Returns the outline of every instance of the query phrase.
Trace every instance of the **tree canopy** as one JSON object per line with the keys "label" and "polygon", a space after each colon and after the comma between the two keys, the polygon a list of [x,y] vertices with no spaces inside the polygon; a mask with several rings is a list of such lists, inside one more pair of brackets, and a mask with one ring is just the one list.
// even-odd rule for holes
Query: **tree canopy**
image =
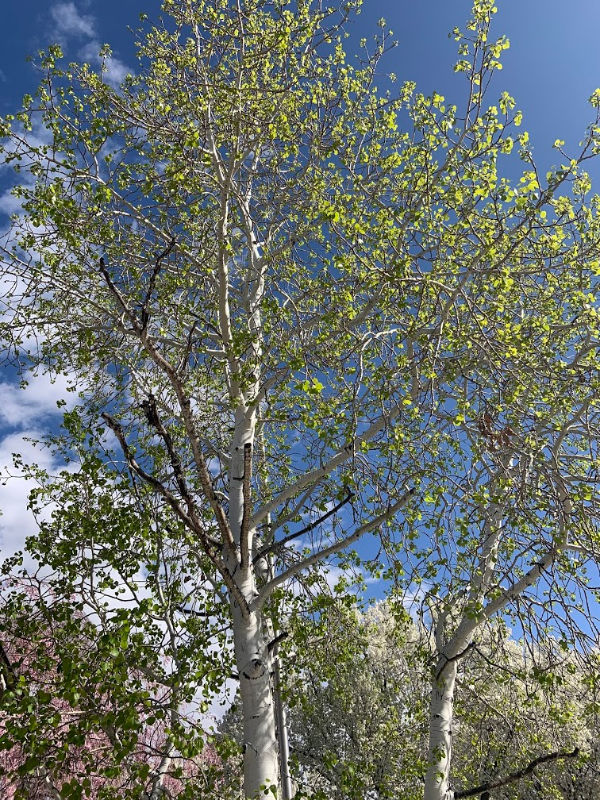
{"label": "tree canopy", "polygon": [[10,354],[23,370],[68,374],[80,401],[51,443],[67,465],[58,477],[32,468],[39,483],[32,506],[53,509],[28,547],[46,569],[56,604],[72,602],[132,659],[140,661],[173,698],[164,755],[201,752],[177,708],[196,702],[200,712],[233,674],[241,693],[245,797],[286,793],[281,692],[294,661],[276,653],[296,613],[318,613],[333,602],[325,581],[332,564],[342,570],[337,599],[350,604],[350,569],[383,581],[397,598],[412,596],[433,636],[425,800],[451,800],[453,709],[457,672],[495,615],[509,615],[525,640],[541,646],[548,636],[583,655],[593,631],[570,607],[574,592],[588,598],[585,565],[597,556],[598,338],[599,204],[583,166],[599,152],[600,91],[591,96],[593,121],[575,157],[557,150],[558,166],[540,175],[514,99],[490,83],[508,41],[491,37],[492,1],[477,0],[465,29],[454,29],[466,91],[461,103],[419,94],[412,82],[382,90],[381,59],[390,43],[386,28],[353,59],[344,50],[345,26],[357,3],[328,8],[309,0],[164,0],[165,21],[140,33],[138,70],[113,89],[89,64],[63,64],[57,45],[41,55],[42,83],[17,114],[0,120],[4,160],[20,173],[13,192],[22,206],[4,240],[3,333]]}

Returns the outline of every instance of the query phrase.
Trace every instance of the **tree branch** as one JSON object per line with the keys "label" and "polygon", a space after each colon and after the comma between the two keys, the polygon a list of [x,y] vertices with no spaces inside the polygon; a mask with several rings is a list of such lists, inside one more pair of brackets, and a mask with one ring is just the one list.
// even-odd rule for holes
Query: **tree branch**
{"label": "tree branch", "polygon": [[535,584],[542,574],[548,569],[555,559],[557,555],[556,549],[552,549],[545,555],[520,579],[514,583],[508,588],[497,598],[489,602],[485,607],[483,611],[483,615],[485,619],[489,619],[498,611],[507,605],[514,598],[521,595],[526,589]]}
{"label": "tree branch", "polygon": [[295,575],[312,565],[344,549],[366,533],[378,527],[391,518],[402,508],[414,493],[415,489],[411,488],[395,503],[384,512],[369,522],[359,527],[350,535],[315,553],[303,559],[269,581],[264,585],[251,605],[251,610],[257,610],[262,607],[274,589]]}
{"label": "tree branch", "polygon": [[283,631],[276,636],[267,644],[267,650],[270,654],[278,645],[278,644],[289,636],[289,632]]}
{"label": "tree branch", "polygon": [[146,416],[149,424],[154,427],[163,440],[167,450],[177,485],[182,496],[185,501],[188,508],[192,508],[194,504],[183,473],[183,469],[180,458],[173,445],[172,438],[160,419],[154,395],[149,392],[148,400],[141,404]]}
{"label": "tree branch", "polygon": [[224,582],[241,608],[244,616],[248,618],[250,611],[247,603],[223,559],[214,551],[211,545],[211,540],[196,516],[194,506],[188,507],[188,514],[183,508],[171,491],[158,480],[143,469],[137,462],[128,445],[121,425],[104,411],[101,416],[107,423],[117,438],[130,468],[141,478],[154,488],[156,492],[163,496],[176,514],[184,523],[186,527],[198,535],[202,544],[204,551],[220,572]]}
{"label": "tree branch", "polygon": [[320,467],[312,470],[299,477],[297,481],[282,491],[270,501],[266,503],[258,510],[251,523],[252,528],[256,526],[280,505],[293,497],[306,487],[315,483],[332,472],[336,468],[352,457],[356,449],[364,442],[370,441],[382,430],[399,416],[403,408],[403,404],[399,404],[390,410],[388,414],[382,416],[371,424],[369,428],[333,456],[327,463]]}
{"label": "tree branch", "polygon": [[113,281],[111,276],[106,266],[104,258],[100,256],[99,263],[100,270],[109,290],[117,302],[124,314],[135,328],[138,325],[134,314],[125,301],[121,293]]}
{"label": "tree branch", "polygon": [[252,561],[255,563],[269,554],[282,548],[288,543],[306,533],[310,532],[336,513],[347,503],[355,497],[355,493],[351,492],[347,486],[347,496],[341,501],[315,521],[306,526],[299,531],[289,535],[278,542],[274,542],[259,551]]}
{"label": "tree branch", "polygon": [[146,294],[141,307],[141,326],[142,330],[146,330],[150,316],[148,306],[155,288],[156,280],[161,269],[162,265],[162,260],[168,256],[175,245],[176,241],[174,236],[163,251],[156,256],[154,268],[149,280]]}
{"label": "tree branch", "polygon": [[435,677],[436,682],[437,682],[445,670],[448,665],[453,662],[459,660],[467,654],[471,649],[475,647],[475,643],[471,641],[464,649],[458,653],[450,657],[447,656],[442,652],[439,657],[444,659],[443,664],[437,669]]}
{"label": "tree branch", "polygon": [[544,763],[560,759],[573,758],[579,755],[579,748],[576,747],[573,751],[560,751],[540,756],[532,761],[524,768],[510,774],[506,778],[491,781],[471,789],[459,791],[454,793],[455,800],[474,796],[493,789],[499,788],[521,779],[534,771],[536,767]]}
{"label": "tree branch", "polygon": [[179,384],[172,382],[179,400],[186,431],[189,437],[196,466],[202,487],[206,497],[214,512],[220,531],[232,554],[235,554],[235,544],[232,532],[223,509],[216,495],[208,468],[200,447],[192,417],[190,399],[185,395]]}
{"label": "tree branch", "polygon": [[[193,418],[190,399],[184,391],[181,380],[172,364],[159,352],[146,331],[141,329],[137,326],[133,331],[139,338],[142,345],[156,365],[164,372],[171,384],[179,403],[185,428],[191,447],[195,465],[203,492],[213,511],[220,531],[225,542],[232,554],[236,553],[235,544],[231,530],[224,511],[216,495],[206,461],[203,455]],[[138,325],[134,319],[133,324]]]}

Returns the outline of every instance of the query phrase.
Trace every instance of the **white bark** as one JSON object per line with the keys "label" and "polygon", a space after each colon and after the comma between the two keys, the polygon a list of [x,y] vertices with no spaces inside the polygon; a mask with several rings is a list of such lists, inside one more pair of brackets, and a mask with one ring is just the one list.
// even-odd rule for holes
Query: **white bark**
{"label": "white bark", "polygon": [[[502,530],[503,504],[494,504],[488,511],[483,529],[479,557],[471,579],[471,585],[466,606],[453,634],[445,641],[445,627],[447,614],[441,614],[436,626],[436,644],[439,655],[434,672],[430,702],[429,765],[425,781],[424,800],[453,800],[454,794],[450,786],[450,775],[452,752],[454,698],[458,661],[471,645],[475,633],[486,617],[483,607],[485,594],[490,586],[497,560],[498,547]],[[503,468],[508,468],[511,460],[507,460]]]}
{"label": "white bark", "polygon": [[[276,732],[275,712],[270,681],[269,657],[261,612],[252,612],[249,618],[244,618],[238,606],[233,606],[233,629],[236,663],[238,668],[242,706],[244,746],[244,785],[246,798],[269,798],[273,800],[272,787],[278,787],[279,770],[278,747]],[[242,588],[246,598],[254,583],[249,575],[247,585]]]}
{"label": "white bark", "polygon": [[287,717],[285,707],[283,703],[280,688],[281,684],[280,675],[279,659],[276,649],[273,655],[273,671],[274,689],[273,693],[275,705],[275,709],[277,724],[277,732],[279,749],[281,792],[282,800],[292,800],[293,796],[293,790],[289,767],[289,747],[287,721]]}
{"label": "white bark", "polygon": [[[270,655],[268,651],[267,631],[260,608],[246,613],[232,597],[233,636],[236,662],[239,678],[242,707],[244,754],[244,790],[246,798],[273,800],[273,786],[279,797],[279,752],[276,731],[276,719],[270,672]],[[255,568],[252,562],[253,537],[254,531],[248,528],[246,521],[249,515],[249,475],[245,474],[250,467],[245,448],[254,444],[255,426],[254,416],[243,405],[236,409],[235,428],[229,472],[229,522],[237,551],[232,557],[231,571],[242,596],[249,607],[257,596]]]}
{"label": "white bark", "polygon": [[457,669],[457,661],[445,662],[442,658],[441,675],[434,682],[431,693],[430,712],[429,765],[425,780],[424,800],[453,800],[454,794],[449,785],[449,780],[452,752],[454,695]]}
{"label": "white bark", "polygon": [[[262,336],[261,303],[264,290],[264,267],[261,263],[258,242],[250,207],[253,175],[258,165],[258,154],[254,158],[245,189],[239,182],[238,171],[243,162],[232,155],[228,163],[223,163],[213,140],[212,154],[221,190],[221,217],[219,231],[219,328],[227,362],[227,381],[230,398],[235,407],[235,421],[229,466],[228,525],[232,539],[232,551],[228,558],[228,569],[239,595],[230,592],[235,656],[239,677],[242,708],[244,747],[244,793],[247,798],[273,798],[273,786],[279,796],[279,757],[267,627],[264,623],[261,607],[248,610],[257,597],[256,569],[252,562],[255,525],[250,524],[251,508],[251,471],[256,423],[256,400],[260,387],[260,366],[262,358]],[[232,198],[241,213],[248,247],[248,266],[242,295],[248,330],[252,337],[250,357],[242,360],[236,355],[233,340],[229,272],[231,254],[228,247]],[[249,385],[242,380],[251,376]]]}

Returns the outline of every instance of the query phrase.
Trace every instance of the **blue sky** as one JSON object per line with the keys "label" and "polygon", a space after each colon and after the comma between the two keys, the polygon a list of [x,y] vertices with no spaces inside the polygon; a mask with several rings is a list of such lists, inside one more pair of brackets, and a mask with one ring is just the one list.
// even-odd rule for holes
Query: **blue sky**
{"label": "blue sky", "polygon": [[[543,169],[555,162],[556,154],[550,147],[555,138],[565,139],[568,149],[575,149],[592,115],[586,99],[600,84],[600,4],[595,0],[572,0],[568,8],[557,0],[499,0],[494,32],[508,35],[512,46],[504,58],[504,69],[498,76],[489,96],[492,103],[504,89],[514,95],[525,114],[525,127],[529,130],[535,155]],[[35,88],[37,80],[34,70],[24,59],[52,41],[60,41],[70,58],[93,59],[101,44],[107,41],[114,49],[111,74],[115,81],[136,64],[132,48],[133,37],[127,26],[136,27],[140,11],[156,17],[160,6],[157,0],[3,0],[0,59],[0,114],[16,109],[22,94]],[[365,0],[362,14],[353,27],[353,41],[376,31],[377,19],[385,17],[399,44],[388,56],[382,68],[397,75],[400,82],[413,79],[426,94],[435,90],[445,95],[449,101],[459,100],[463,89],[462,80],[451,71],[456,56],[455,43],[446,37],[449,29],[466,21],[471,3],[465,0]],[[10,452],[21,450],[29,455],[32,445],[22,443],[23,434],[35,439],[55,418],[56,401],[63,393],[65,385],[51,383],[43,375],[33,380],[28,391],[20,394],[7,372],[0,380],[0,469],[11,462]],[[27,488],[20,481],[12,481],[0,491],[0,543],[6,555],[22,544],[25,533],[32,530],[32,523],[24,516]],[[8,220],[2,213],[10,210],[10,199],[0,191],[0,230]],[[51,456],[37,452],[31,457],[52,468]]]}
{"label": "blue sky", "polygon": [[[552,158],[551,143],[557,138],[565,139],[568,145],[576,146],[590,115],[585,99],[600,85],[600,4],[595,0],[572,0],[568,5],[558,0],[498,0],[495,31],[509,35],[512,47],[504,57],[505,68],[496,81],[497,93],[505,88],[514,95],[522,109],[538,155],[542,160]],[[0,112],[6,113],[35,82],[35,74],[24,58],[49,42],[57,39],[66,44],[71,57],[88,56],[94,43],[111,43],[118,61],[131,67],[135,66],[131,47],[132,37],[127,27],[136,27],[139,13],[144,11],[154,18],[158,13],[160,0],[3,0],[0,60]],[[456,45],[446,37],[449,30],[468,19],[470,0],[364,0],[363,12],[354,27],[360,37],[376,30],[376,21],[384,16],[400,45],[389,55],[385,66],[402,80],[416,80],[420,88],[427,93],[436,90],[450,97],[460,91],[461,82],[452,72]]]}

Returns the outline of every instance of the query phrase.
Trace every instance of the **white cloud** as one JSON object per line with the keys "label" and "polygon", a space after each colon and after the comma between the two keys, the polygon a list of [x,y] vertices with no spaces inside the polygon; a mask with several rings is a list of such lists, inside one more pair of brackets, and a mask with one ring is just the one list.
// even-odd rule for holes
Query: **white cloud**
{"label": "white cloud", "polygon": [[102,60],[99,55],[101,44],[97,37],[96,20],[92,15],[80,13],[75,2],[59,2],[50,7],[50,13],[53,23],[52,37],[65,44],[67,39],[89,39],[79,50],[79,57],[97,67],[103,63],[103,77],[108,84],[114,87],[118,87],[128,73],[132,72],[125,63],[113,56]]}
{"label": "white cloud", "polygon": [[22,209],[22,199],[14,196],[10,189],[9,189],[0,194],[0,211],[8,216],[21,213]]}
{"label": "white cloud", "polygon": [[125,64],[115,57],[111,57],[105,61],[104,78],[107,83],[115,88],[119,86],[127,75],[133,72]]}
{"label": "white cloud", "polygon": [[[31,430],[20,433],[9,434],[0,441],[0,474],[5,479],[0,486],[0,547],[2,559],[8,557],[23,548],[26,537],[36,532],[37,528],[33,515],[27,507],[29,493],[34,487],[34,483],[15,470],[13,463],[13,454],[19,453],[25,463],[34,463],[43,469],[52,470],[58,466],[49,450],[42,447],[35,447],[31,440],[39,439],[42,435],[38,430]],[[26,567],[32,567],[30,558],[26,563]],[[51,509],[47,508],[46,512],[49,517]]]}
{"label": "white cloud", "polygon": [[79,13],[74,2],[59,2],[50,8],[50,13],[55,25],[55,34],[60,38],[71,36],[78,37],[95,37],[95,22],[93,17]]}
{"label": "white cloud", "polygon": [[0,422],[13,428],[27,426],[37,422],[54,414],[62,413],[64,409],[57,408],[57,401],[65,400],[68,407],[72,407],[77,399],[76,394],[68,391],[68,387],[72,385],[72,381],[66,376],[62,375],[53,378],[47,373],[34,374],[30,373],[25,376],[28,383],[27,388],[20,389],[17,383],[0,382]]}
{"label": "white cloud", "polygon": [[97,67],[102,66],[102,73],[104,81],[113,87],[117,88],[127,75],[133,72],[124,63],[114,56],[107,58],[101,58],[99,54],[101,49],[101,45],[99,41],[93,39],[80,49],[79,54],[82,59]]}
{"label": "white cloud", "polygon": [[[66,390],[72,383],[66,375],[59,375],[53,380],[49,374],[31,372],[25,375],[28,381],[28,387],[21,389],[17,383],[0,382],[0,422],[5,430],[10,427],[20,429],[4,436],[0,441],[0,528],[0,554],[2,559],[10,556],[24,547],[26,537],[35,533],[37,529],[36,522],[28,507],[28,495],[35,485],[34,481],[24,477],[23,470],[14,467],[14,454],[19,454],[23,464],[35,464],[44,470],[55,471],[64,468],[48,448],[33,444],[44,436],[41,426],[53,416],[59,416],[65,409],[57,407],[57,401],[65,399],[67,408],[72,407],[78,400],[77,394]],[[34,567],[32,560],[26,557],[25,565],[30,569]],[[44,518],[49,518],[51,506],[44,509]]]}

